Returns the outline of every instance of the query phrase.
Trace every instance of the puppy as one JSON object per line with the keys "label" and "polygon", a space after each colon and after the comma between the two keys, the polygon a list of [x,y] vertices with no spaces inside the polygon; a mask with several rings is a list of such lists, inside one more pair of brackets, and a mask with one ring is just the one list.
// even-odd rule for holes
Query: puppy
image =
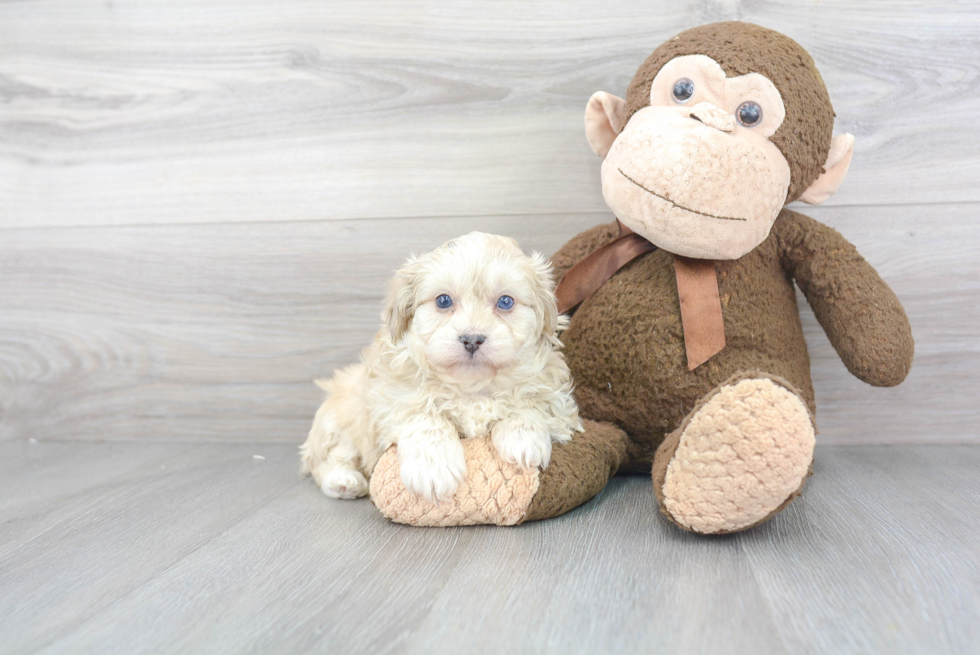
{"label": "puppy", "polygon": [[581,427],[568,370],[556,332],[568,319],[558,316],[550,265],[538,252],[526,257],[513,239],[475,232],[444,244],[426,255],[410,258],[392,280],[382,315],[383,326],[359,362],[337,372],[331,380],[317,382],[329,395],[316,414],[309,436],[301,448],[303,474],[311,475],[326,495],[347,500],[365,495],[372,470],[385,449],[397,443],[401,477],[407,490],[434,503],[450,499],[467,472],[461,439],[489,435],[502,458],[523,468],[547,467],[553,442],[567,442]]}

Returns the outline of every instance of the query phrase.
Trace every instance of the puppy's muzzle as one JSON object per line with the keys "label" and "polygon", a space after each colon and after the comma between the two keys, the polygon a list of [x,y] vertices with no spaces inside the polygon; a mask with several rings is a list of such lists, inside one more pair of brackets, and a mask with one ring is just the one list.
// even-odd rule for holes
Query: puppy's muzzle
{"label": "puppy's muzzle", "polygon": [[486,340],[486,336],[481,334],[464,334],[459,336],[459,341],[463,344],[465,348],[471,355],[475,353]]}

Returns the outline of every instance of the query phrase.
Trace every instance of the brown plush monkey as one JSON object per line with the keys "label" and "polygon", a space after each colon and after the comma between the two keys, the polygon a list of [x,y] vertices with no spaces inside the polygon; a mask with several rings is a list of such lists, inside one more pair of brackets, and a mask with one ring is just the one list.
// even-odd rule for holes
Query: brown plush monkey
{"label": "brown plush monkey", "polygon": [[586,431],[568,444],[555,446],[551,465],[543,472],[524,473],[495,458],[492,448],[468,448],[470,477],[455,502],[429,507],[398,490],[397,462],[383,457],[372,481],[372,497],[388,517],[413,524],[516,523],[558,515],[590,499],[615,472],[652,472],[656,501],[671,522],[701,534],[743,530],[770,518],[799,493],[812,462],[815,429],[813,388],[793,283],[798,284],[849,371],[876,387],[900,384],[910,369],[913,351],[911,331],[902,305],[876,272],[839,233],[783,206],[794,200],[819,204],[837,190],[851,161],[853,136],[832,136],[834,114],[823,82],[808,53],[788,37],[750,23],[726,22],[691,28],[663,44],[640,66],[623,100],[603,92],[592,95],[586,113],[586,133],[593,150],[602,158],[602,194],[618,220],[579,234],[554,255],[560,306],[575,313],[563,338]]}

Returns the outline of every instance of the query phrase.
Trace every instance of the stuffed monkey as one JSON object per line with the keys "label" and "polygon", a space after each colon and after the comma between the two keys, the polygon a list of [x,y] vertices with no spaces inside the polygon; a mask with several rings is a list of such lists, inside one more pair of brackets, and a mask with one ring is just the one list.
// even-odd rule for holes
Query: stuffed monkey
{"label": "stuffed monkey", "polygon": [[624,99],[599,91],[588,102],[585,119],[588,143],[602,159],[602,194],[617,220],[577,235],[554,255],[559,308],[572,316],[562,338],[586,430],[567,444],[555,444],[549,468],[525,472],[502,461],[480,440],[466,445],[470,475],[452,502],[430,505],[407,494],[397,478],[397,457],[383,456],[370,483],[374,502],[392,520],[419,525],[513,524],[556,516],[592,498],[617,472],[652,474],[654,503],[676,526],[699,533],[731,533],[757,525],[780,511],[799,493],[811,469],[815,438],[814,395],[793,282],[798,285],[850,373],[875,386],[897,386],[909,372],[914,348],[910,327],[901,303],[877,273],[838,232],[783,206],[797,199],[813,204],[826,200],[841,184],[851,161],[853,136],[832,134],[834,114],[825,86],[809,54],[787,36],[752,24],[728,21],[687,30],[658,47],[637,70]]}

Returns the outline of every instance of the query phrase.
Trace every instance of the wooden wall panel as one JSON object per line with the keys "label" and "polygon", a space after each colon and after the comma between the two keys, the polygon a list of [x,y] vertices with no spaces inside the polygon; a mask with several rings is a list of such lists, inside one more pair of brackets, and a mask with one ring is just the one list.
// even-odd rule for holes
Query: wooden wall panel
{"label": "wooden wall panel", "polygon": [[[410,251],[420,252],[474,228],[514,235],[526,247],[550,253],[578,231],[610,219],[610,214],[578,215],[568,218],[552,216],[482,217],[5,230],[0,249],[0,439],[109,439],[259,441],[302,441],[321,394],[309,381],[353,360],[376,330],[384,282]],[[978,442],[976,399],[980,394],[980,265],[980,231],[976,226],[977,204],[932,206],[815,208],[810,214],[841,230],[883,274],[905,304],[916,336],[916,358],[910,378],[897,389],[874,389],[854,379],[846,371],[801,299],[817,391],[821,443]]]}
{"label": "wooden wall panel", "polygon": [[740,18],[783,30],[809,49],[823,72],[839,115],[839,127],[858,136],[851,177],[832,203],[870,205],[980,200],[980,158],[975,154],[980,132],[980,13],[975,2],[727,1],[662,0],[654,3],[565,1],[522,3],[291,0],[287,2],[37,0],[0,3],[0,226],[148,224],[596,212],[605,211],[598,183],[598,162],[583,137],[582,115],[587,98],[597,89],[623,94],[633,71],[654,46],[680,30],[707,21]]}
{"label": "wooden wall panel", "polygon": [[155,439],[245,441],[299,441],[320,394],[308,381],[350,361],[375,330],[382,284],[405,255],[472,229],[503,232],[549,253],[581,229],[610,218],[599,189],[599,162],[585,144],[581,118],[588,95],[599,89],[622,94],[636,65],[656,44],[685,27],[716,20],[741,19],[772,26],[794,37],[815,56],[835,101],[839,126],[859,139],[849,179],[827,207],[806,211],[842,229],[883,272],[907,304],[917,338],[917,359],[909,382],[895,390],[870,389],[848,375],[806,309],[824,443],[978,441],[980,285],[977,263],[980,198],[980,9],[975,2],[719,1],[481,3],[176,0],[0,1],[0,439]]}

